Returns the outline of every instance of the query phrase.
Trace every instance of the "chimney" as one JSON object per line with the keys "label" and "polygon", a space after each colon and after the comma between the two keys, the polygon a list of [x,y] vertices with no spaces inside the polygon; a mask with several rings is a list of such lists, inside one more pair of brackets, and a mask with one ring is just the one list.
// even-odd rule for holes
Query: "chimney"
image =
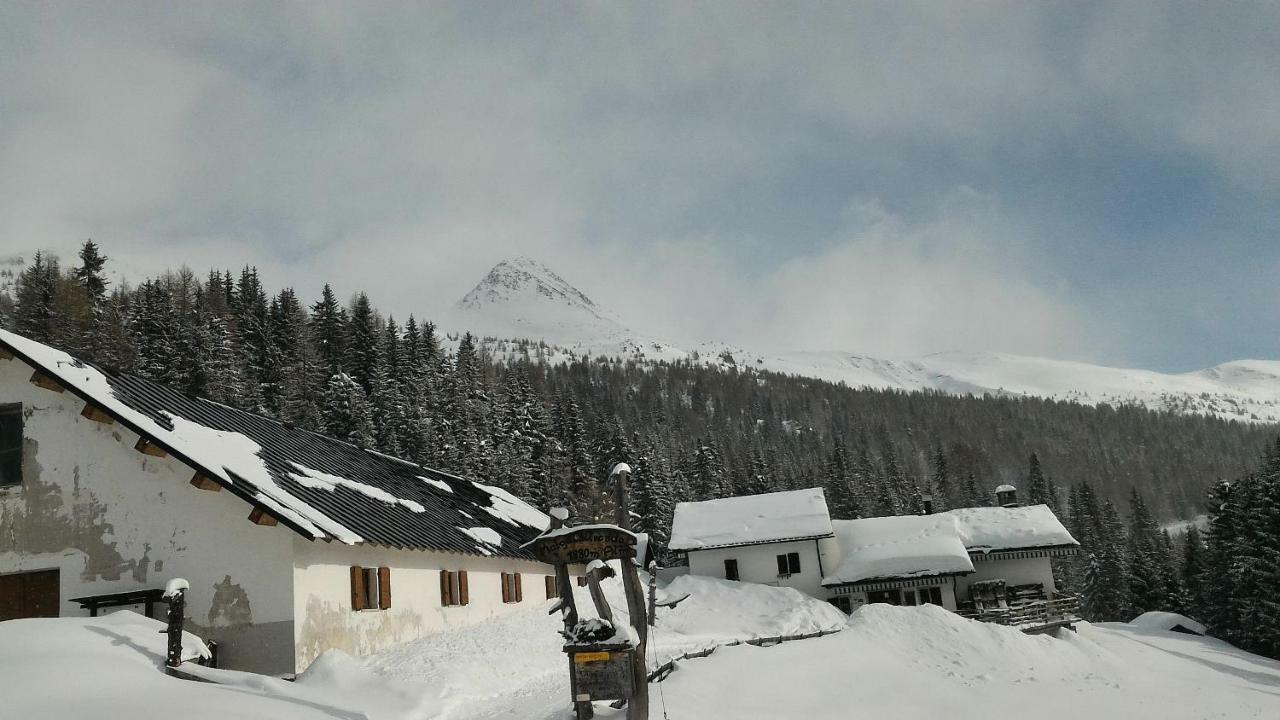
{"label": "chimney", "polygon": [[933,514],[933,499],[931,494],[922,494],[922,515],[928,515]]}
{"label": "chimney", "polygon": [[1001,507],[1019,507],[1016,487],[1007,484],[998,486],[995,490],[996,496],[996,504]]}

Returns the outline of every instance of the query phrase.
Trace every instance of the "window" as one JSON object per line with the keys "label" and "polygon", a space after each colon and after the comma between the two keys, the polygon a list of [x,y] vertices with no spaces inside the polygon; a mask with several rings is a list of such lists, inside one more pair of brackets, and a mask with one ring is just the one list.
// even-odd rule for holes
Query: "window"
{"label": "window", "polygon": [[837,596],[829,600],[830,603],[846,614],[850,614],[852,611],[850,599],[846,596]]}
{"label": "window", "polygon": [[442,570],[440,574],[441,586],[441,607],[454,606],[464,606],[469,604],[469,596],[467,571],[450,571]]}
{"label": "window", "polygon": [[724,565],[725,579],[733,581],[738,581],[740,578],[739,574],[738,563],[736,559],[724,559]]}
{"label": "window", "polygon": [[22,479],[23,416],[21,404],[0,404],[0,486],[16,485],[21,483]]}
{"label": "window", "polygon": [[546,598],[547,599],[559,598],[559,589],[555,576],[545,576],[544,579]]}
{"label": "window", "polygon": [[917,596],[915,591],[909,589],[902,592],[902,605],[907,606],[915,606],[917,603]]}
{"label": "window", "polygon": [[59,617],[60,583],[59,569],[41,571],[0,575],[0,621],[24,618],[45,617]]}
{"label": "window", "polygon": [[578,576],[576,580],[578,587],[586,587],[588,584],[588,580],[586,576]]}
{"label": "window", "polygon": [[894,605],[901,605],[900,593],[896,588],[891,590],[873,591],[867,593],[867,603],[884,603]]}
{"label": "window", "polygon": [[390,571],[388,567],[369,568],[358,566],[351,566],[351,605],[353,611],[387,609],[391,607],[391,586]]}
{"label": "window", "polygon": [[798,553],[778,554],[776,557],[778,569],[778,575],[784,577],[801,572],[800,558]]}
{"label": "window", "polygon": [[926,587],[918,590],[920,604],[927,604],[942,605],[942,592],[940,587]]}
{"label": "window", "polygon": [[504,603],[517,603],[522,601],[522,586],[521,575],[518,573],[501,573],[502,597]]}

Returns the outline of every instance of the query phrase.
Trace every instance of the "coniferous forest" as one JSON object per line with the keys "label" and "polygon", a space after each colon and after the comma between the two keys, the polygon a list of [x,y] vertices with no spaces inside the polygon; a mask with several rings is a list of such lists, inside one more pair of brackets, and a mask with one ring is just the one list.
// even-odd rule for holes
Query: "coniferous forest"
{"label": "coniferous forest", "polygon": [[[108,371],[134,372],[195,395],[504,488],[543,508],[564,504],[582,521],[610,511],[600,484],[616,461],[634,466],[632,499],[638,526],[662,544],[675,502],[816,486],[824,486],[833,517],[919,513],[926,494],[936,509],[989,504],[994,486],[1013,482],[1024,501],[1049,503],[1083,545],[1080,555],[1059,563],[1065,586],[1083,592],[1089,619],[1124,620],[1151,609],[1181,611],[1208,623],[1219,635],[1257,653],[1280,655],[1280,609],[1263,595],[1280,581],[1280,444],[1274,427],[1130,407],[1090,406],[1025,397],[979,397],[864,389],[758,371],[585,356],[563,364],[542,362],[548,348],[534,341],[443,335],[429,320],[383,315],[364,292],[342,300],[326,285],[319,298],[302,299],[291,288],[268,289],[253,268],[196,274],[184,267],[124,288],[106,281],[106,255],[90,240],[68,268],[48,254],[37,254],[0,298],[3,327],[67,351]],[[1162,521],[1209,513],[1207,537],[1194,528],[1175,537],[1160,528]]]}

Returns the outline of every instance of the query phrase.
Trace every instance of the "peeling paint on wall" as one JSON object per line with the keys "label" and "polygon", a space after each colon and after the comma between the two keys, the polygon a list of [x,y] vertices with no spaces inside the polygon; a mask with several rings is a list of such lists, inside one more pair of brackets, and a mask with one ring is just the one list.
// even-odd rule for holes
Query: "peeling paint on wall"
{"label": "peeling paint on wall", "polygon": [[[310,595],[307,600],[305,617],[296,643],[297,668],[306,668],[317,656],[330,649],[338,649],[356,656],[366,655],[378,649],[423,636],[423,616],[413,610],[392,608],[387,610],[354,612],[347,607]],[[377,622],[358,622],[356,618],[367,621],[370,616],[376,616]]]}
{"label": "peeling paint on wall", "polygon": [[252,624],[252,612],[249,597],[240,585],[232,583],[230,575],[226,575],[221,583],[214,583],[214,592],[208,616],[208,626],[213,627],[231,627],[248,625]]}
{"label": "peeling paint on wall", "polygon": [[[147,560],[145,553],[141,560],[126,562],[117,550],[117,542],[107,539],[114,534],[113,526],[104,520],[106,508],[88,493],[71,507],[66,508],[62,490],[55,484],[41,482],[43,469],[38,460],[39,443],[35,439],[24,438],[23,481],[17,502],[6,502],[0,509],[0,552],[11,551],[23,554],[54,553],[76,548],[84,554],[85,564],[81,574],[83,580],[91,581],[95,579],[118,580],[126,570],[137,575],[140,565]],[[140,571],[145,579],[146,568]]]}

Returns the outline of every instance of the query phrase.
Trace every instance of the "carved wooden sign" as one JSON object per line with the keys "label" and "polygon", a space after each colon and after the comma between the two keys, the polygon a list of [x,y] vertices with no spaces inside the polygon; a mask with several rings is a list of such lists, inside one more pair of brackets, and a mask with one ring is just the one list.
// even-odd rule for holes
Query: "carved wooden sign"
{"label": "carved wooden sign", "polygon": [[594,560],[633,559],[636,553],[636,539],[633,534],[614,525],[584,525],[575,527],[553,530],[531,541],[528,546],[538,560],[551,565],[580,564]]}

